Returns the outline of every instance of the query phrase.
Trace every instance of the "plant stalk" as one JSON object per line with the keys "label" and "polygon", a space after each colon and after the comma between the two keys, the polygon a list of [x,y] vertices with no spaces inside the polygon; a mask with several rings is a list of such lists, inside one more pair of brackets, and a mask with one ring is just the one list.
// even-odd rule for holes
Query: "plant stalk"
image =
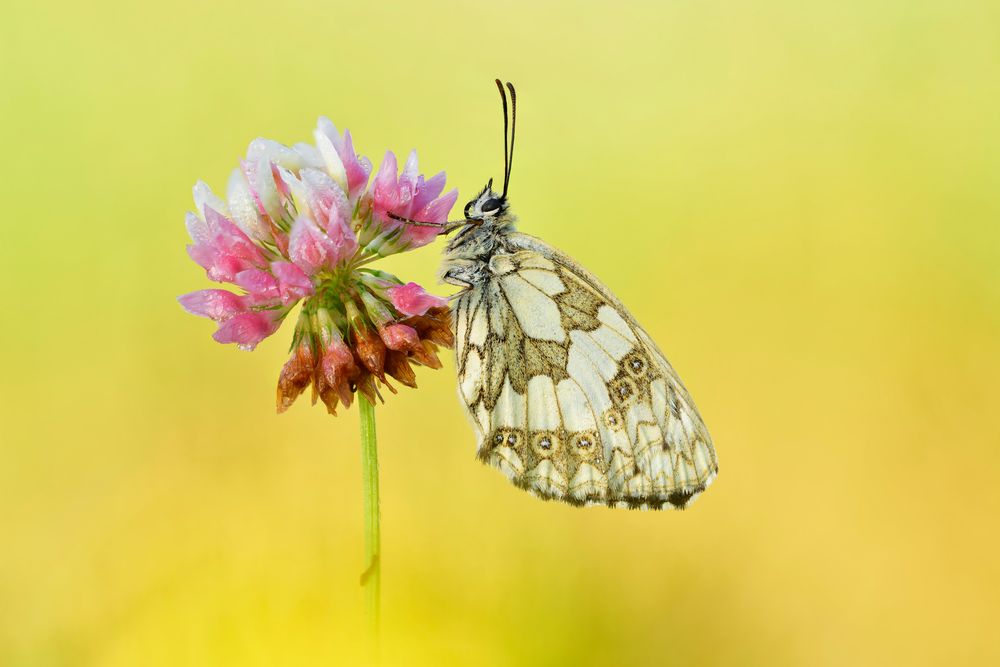
{"label": "plant stalk", "polygon": [[367,620],[369,627],[373,658],[377,661],[380,623],[380,592],[381,584],[379,482],[375,414],[374,406],[363,395],[358,394],[360,421],[364,524],[364,540],[366,569],[361,576],[361,584],[365,591]]}

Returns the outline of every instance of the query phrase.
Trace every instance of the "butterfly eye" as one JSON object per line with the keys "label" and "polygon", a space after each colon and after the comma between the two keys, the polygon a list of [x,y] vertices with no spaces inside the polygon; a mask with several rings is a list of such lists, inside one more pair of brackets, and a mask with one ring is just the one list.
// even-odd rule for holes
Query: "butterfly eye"
{"label": "butterfly eye", "polygon": [[496,198],[491,198],[484,203],[481,208],[481,212],[491,212],[496,210],[500,208],[501,204],[501,200]]}

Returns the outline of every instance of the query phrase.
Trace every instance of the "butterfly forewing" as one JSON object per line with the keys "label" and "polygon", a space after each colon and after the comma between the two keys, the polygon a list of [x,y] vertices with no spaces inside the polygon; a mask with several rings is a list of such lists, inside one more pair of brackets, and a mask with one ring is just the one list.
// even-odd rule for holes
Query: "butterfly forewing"
{"label": "butterfly forewing", "polygon": [[479,458],[504,472],[518,486],[544,498],[558,499],[575,504],[600,504],[656,508],[684,507],[713,481],[718,466],[711,439],[691,399],[667,360],[622,304],[602,283],[570,258],[533,237],[511,232],[506,238],[507,250],[489,258],[488,278],[463,291],[454,304],[460,396],[477,433]]}

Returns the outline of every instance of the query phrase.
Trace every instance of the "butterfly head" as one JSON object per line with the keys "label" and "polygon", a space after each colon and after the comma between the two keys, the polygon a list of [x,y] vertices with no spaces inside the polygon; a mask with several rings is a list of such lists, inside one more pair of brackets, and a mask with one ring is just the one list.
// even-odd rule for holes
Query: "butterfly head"
{"label": "butterfly head", "polygon": [[467,202],[464,211],[466,221],[481,224],[491,221],[500,220],[506,216],[508,209],[508,201],[505,196],[492,190],[492,178],[474,200]]}

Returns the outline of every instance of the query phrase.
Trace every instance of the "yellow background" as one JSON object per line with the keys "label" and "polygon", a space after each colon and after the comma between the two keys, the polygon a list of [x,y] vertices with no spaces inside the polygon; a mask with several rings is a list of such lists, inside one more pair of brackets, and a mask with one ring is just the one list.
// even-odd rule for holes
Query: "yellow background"
{"label": "yellow background", "polygon": [[[940,1],[547,3],[239,1],[107,2],[11,2],[0,26],[0,115],[3,299],[0,399],[0,665],[352,665],[364,656],[359,453],[356,410],[335,419],[303,403],[276,417],[272,390],[291,335],[287,328],[249,355],[211,341],[212,323],[183,314],[174,296],[210,284],[183,251],[191,185],[201,177],[219,190],[252,137],[307,141],[320,113],[353,130],[360,149],[377,163],[384,150],[417,147],[426,173],[445,167],[464,200],[502,169],[496,75],[516,82],[522,103],[511,195],[523,229],[561,247],[604,279],[660,342],[691,389],[716,440],[722,468],[717,484],[687,512],[658,514],[565,507],[536,501],[475,461],[471,434],[455,398],[452,369],[419,372],[420,390],[401,393],[379,411],[384,543],[384,663],[403,665],[700,665],[994,664],[999,660],[1000,506],[1000,5],[991,1]],[[380,265],[433,286],[438,257],[433,246]]]}

